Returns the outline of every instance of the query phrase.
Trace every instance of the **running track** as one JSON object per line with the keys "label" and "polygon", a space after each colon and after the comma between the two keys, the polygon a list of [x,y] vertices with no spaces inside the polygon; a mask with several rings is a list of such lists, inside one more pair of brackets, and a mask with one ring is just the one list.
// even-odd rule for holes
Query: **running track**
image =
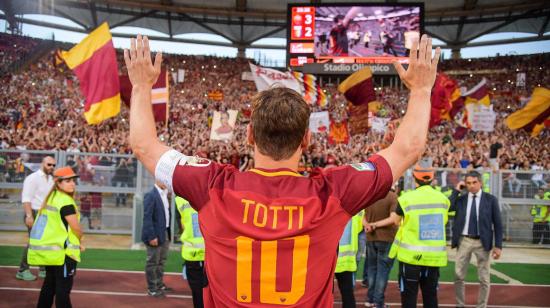
{"label": "running track", "polygon": [[[71,299],[74,307],[98,307],[102,308],[113,307],[153,307],[157,308],[170,307],[192,307],[190,292],[186,282],[182,278],[180,274],[167,274],[164,279],[166,284],[176,290],[165,298],[152,298],[147,296],[145,292],[146,288],[145,278],[143,272],[108,271],[79,269],[71,295]],[[492,284],[489,307],[499,308],[550,307],[550,286]],[[35,307],[41,286],[42,280],[27,282],[15,279],[16,267],[0,267],[0,307]],[[454,292],[452,284],[446,283],[440,285],[439,298],[441,307],[454,307]],[[390,282],[386,294],[387,303],[394,307],[399,307],[399,294],[395,282]],[[469,284],[466,289],[468,306],[473,308],[477,297],[477,288],[476,284]],[[356,288],[356,299],[359,307],[363,307],[367,290],[358,284]],[[335,307],[340,307],[339,296],[337,288],[335,286]]]}

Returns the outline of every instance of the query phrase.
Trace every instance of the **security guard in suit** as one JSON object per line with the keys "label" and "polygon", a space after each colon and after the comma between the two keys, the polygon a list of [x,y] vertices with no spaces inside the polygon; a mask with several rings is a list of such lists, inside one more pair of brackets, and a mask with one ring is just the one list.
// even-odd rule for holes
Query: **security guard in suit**
{"label": "security guard in suit", "polygon": [[416,165],[413,172],[417,187],[414,191],[407,192],[398,198],[399,205],[394,216],[397,223],[401,222],[389,253],[389,257],[399,259],[399,283],[402,307],[407,308],[416,307],[418,288],[421,287],[424,307],[438,307],[437,292],[439,273],[439,268],[447,265],[445,226],[447,222],[450,203],[449,199],[430,185],[434,177],[434,168]]}
{"label": "security guard in suit", "polygon": [[181,255],[185,263],[184,266],[185,272],[190,289],[191,287],[194,308],[204,308],[202,290],[207,282],[204,270],[205,249],[204,240],[200,231],[197,211],[193,209],[188,201],[180,197],[176,197],[175,200],[177,208],[181,218],[181,223],[183,230],[181,237],[182,245]]}

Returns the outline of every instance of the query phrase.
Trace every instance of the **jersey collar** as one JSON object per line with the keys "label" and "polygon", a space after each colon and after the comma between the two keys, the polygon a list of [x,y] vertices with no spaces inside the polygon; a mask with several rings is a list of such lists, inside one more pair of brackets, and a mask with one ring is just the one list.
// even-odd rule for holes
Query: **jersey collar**
{"label": "jersey collar", "polygon": [[251,172],[264,176],[268,177],[285,176],[289,176],[302,177],[302,175],[290,169],[285,168],[273,169],[254,168],[249,170]]}

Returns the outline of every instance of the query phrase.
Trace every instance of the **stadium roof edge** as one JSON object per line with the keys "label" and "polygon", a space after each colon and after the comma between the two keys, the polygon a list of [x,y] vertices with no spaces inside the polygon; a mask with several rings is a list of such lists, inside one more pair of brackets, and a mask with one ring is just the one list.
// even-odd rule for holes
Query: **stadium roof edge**
{"label": "stadium roof edge", "polygon": [[[285,49],[283,45],[251,45],[262,38],[286,38],[287,1],[243,0],[217,0],[211,4],[198,0],[99,0],[95,1],[81,0],[57,0],[53,1],[21,0],[6,0],[0,2],[0,9],[5,12],[4,18],[10,23],[26,23],[53,28],[79,32],[88,32],[104,21],[108,21],[112,29],[121,26],[148,28],[166,34],[168,38],[154,38],[169,41],[241,48]],[[521,0],[508,0],[505,4],[498,0],[425,0],[425,29],[427,33],[443,41],[446,45],[440,47],[455,49],[466,47],[493,45],[489,42],[468,43],[482,35],[501,32],[525,32],[539,35],[526,41],[547,40],[548,36],[542,35],[550,31],[550,2],[542,0],[525,2]],[[20,16],[25,14],[48,14],[69,19],[83,28],[66,29],[66,26],[51,23],[47,25],[25,19]],[[202,40],[173,38],[174,36],[187,33],[208,33],[221,36],[231,43]],[[525,42],[526,38],[506,40],[507,43]],[[311,1],[293,1],[308,5]],[[120,38],[127,35],[114,34]],[[349,1],[337,1],[344,4]],[[391,4],[400,4],[398,0]],[[410,2],[401,1],[405,4]]]}

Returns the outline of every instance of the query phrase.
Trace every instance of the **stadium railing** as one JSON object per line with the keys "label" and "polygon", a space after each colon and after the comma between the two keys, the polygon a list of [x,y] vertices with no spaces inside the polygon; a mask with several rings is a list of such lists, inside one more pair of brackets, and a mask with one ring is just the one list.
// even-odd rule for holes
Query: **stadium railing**
{"label": "stadium railing", "polygon": [[24,179],[30,174],[40,168],[42,159],[46,156],[53,156],[56,160],[56,167],[71,166],[80,176],[77,181],[77,188],[76,201],[81,210],[81,222],[85,233],[133,234],[135,202],[141,200],[135,195],[141,193],[140,185],[142,178],[142,167],[132,155],[107,154],[103,153],[79,153],[58,151],[0,150],[0,230],[25,230],[21,200],[21,195]]}

